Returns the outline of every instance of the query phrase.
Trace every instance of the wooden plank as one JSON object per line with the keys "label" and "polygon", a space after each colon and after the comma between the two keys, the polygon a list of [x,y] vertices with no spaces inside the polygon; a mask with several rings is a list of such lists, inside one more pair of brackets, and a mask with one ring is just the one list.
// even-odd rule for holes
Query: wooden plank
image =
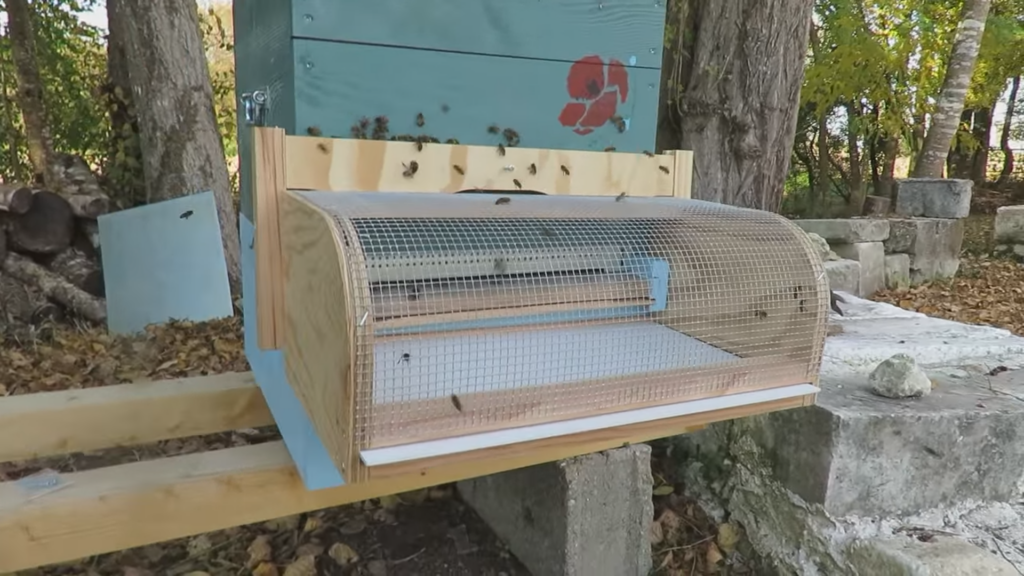
{"label": "wooden plank", "polygon": [[[362,367],[359,359],[367,363],[372,374],[372,358],[356,359],[356,319],[352,296],[354,289],[350,283],[337,228],[327,215],[291,192],[281,197],[281,222],[284,258],[283,276],[286,316],[283,344],[287,380],[303,405],[328,453],[347,483],[359,482],[361,467],[356,449],[355,418],[356,374]],[[358,242],[352,248],[358,250]]]}
{"label": "wooden plank", "polygon": [[510,2],[506,0],[451,0],[411,2],[407,0],[306,0],[293,3],[293,27],[295,35],[306,38],[518,57],[548,60],[574,61],[586,55],[595,54],[650,68],[661,68],[666,3],[649,0],[620,0],[599,2],[594,0],[562,0],[543,2]]}
{"label": "wooden plank", "polygon": [[[279,0],[241,0],[233,2],[233,17],[236,101],[245,93],[263,89],[269,93],[270,103],[266,116],[266,125],[283,128],[289,133],[294,133],[295,113],[295,77],[292,36],[291,3]],[[252,128],[246,124],[243,108],[239,104],[237,133],[240,164],[240,201],[242,213],[255,223],[252,208]]]}
{"label": "wooden plank", "polygon": [[38,393],[0,398],[0,462],[19,460],[120,446],[136,445],[162,440],[270,425],[274,422],[251,373],[230,373],[221,375],[128,384],[89,389]]}
{"label": "wooden plank", "polygon": [[285,192],[285,131],[279,128],[254,128],[254,208],[256,217],[255,238],[257,288],[256,292],[258,345],[262,349],[279,349],[283,346],[284,302],[282,281],[281,244],[278,198]]}
{"label": "wooden plank", "polygon": [[14,571],[206,532],[518,468],[618,447],[627,441],[634,443],[685,433],[712,422],[813,404],[810,396],[663,421],[634,430],[613,429],[548,445],[520,446],[514,455],[479,455],[446,467],[419,466],[395,476],[395,470],[373,482],[315,491],[306,491],[282,443],[277,442],[122,465],[61,476],[67,487],[35,498],[13,482],[0,483],[0,571]]}
{"label": "wooden plank", "polygon": [[[358,192],[456,192],[473,188],[516,190],[514,180],[519,180],[524,188],[559,195],[616,196],[624,192],[631,196],[673,196],[676,186],[674,177],[662,171],[660,167],[672,170],[676,161],[674,154],[660,154],[650,158],[644,154],[527,148],[507,148],[503,157],[491,146],[428,144],[419,152],[413,143],[302,137],[287,137],[286,185],[289,190],[345,191]],[[414,159],[420,166],[414,178],[406,178],[402,168]],[[535,166],[536,174],[530,174],[530,165]],[[570,172],[567,176],[562,169],[563,165]]]}
{"label": "wooden plank", "polygon": [[682,199],[688,199],[692,198],[693,151],[686,151],[678,150],[670,152],[675,156],[675,164],[673,172],[674,176],[674,197]]}
{"label": "wooden plank", "polygon": [[[654,149],[661,75],[658,69],[626,68],[628,90],[605,97],[616,104],[615,113],[622,117],[626,130],[620,134],[607,115],[593,113],[579,118],[596,118],[594,131],[582,135],[573,130],[586,128],[573,122],[564,127],[559,120],[567,104],[570,111],[583,105],[567,92],[567,78],[571,67],[568,62],[531,60],[297,39],[294,45],[296,64],[296,134],[305,134],[310,126],[318,127],[324,136],[348,137],[361,117],[388,116],[391,134],[429,134],[443,141],[452,137],[465,144],[497,145],[502,137],[486,131],[490,124],[519,131],[522,146],[558,149],[599,150],[612,146],[625,153]],[[580,65],[594,69],[594,77],[604,77],[600,65]],[[421,112],[425,118],[425,127],[418,128],[415,121]]]}

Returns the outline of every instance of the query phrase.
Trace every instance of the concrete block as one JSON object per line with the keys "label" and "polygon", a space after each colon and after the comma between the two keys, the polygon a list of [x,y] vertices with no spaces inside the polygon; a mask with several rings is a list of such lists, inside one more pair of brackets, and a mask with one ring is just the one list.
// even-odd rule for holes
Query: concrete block
{"label": "concrete block", "polygon": [[910,256],[907,254],[887,254],[885,257],[885,284],[888,289],[900,289],[909,287],[910,283]]}
{"label": "concrete block", "polygon": [[858,295],[860,291],[860,280],[861,274],[860,267],[860,263],[854,260],[839,259],[837,260],[824,262],[824,267],[830,288],[836,290],[851,294]]}
{"label": "concrete block", "polygon": [[995,241],[1004,244],[1024,244],[1024,206],[1019,205],[1017,206],[1008,206],[998,207],[994,222],[994,237]]}
{"label": "concrete block", "polygon": [[[878,516],[911,514],[963,501],[1009,501],[1019,498],[1020,471],[1024,469],[1024,404],[1016,398],[1024,397],[1024,371],[1010,371],[994,377],[964,373],[962,378],[929,371],[936,386],[929,396],[911,401],[895,401],[873,395],[863,381],[840,382],[824,377],[816,406],[758,416],[751,421],[750,434],[769,456],[775,477],[788,489],[810,503],[820,504],[832,515]],[[992,383],[1005,394],[992,394]]]}
{"label": "concrete block", "polygon": [[851,562],[861,574],[916,576],[1021,576],[1015,567],[1005,560],[967,542],[945,535],[936,535],[925,541],[906,535],[898,535],[891,538],[876,538],[856,543],[848,552]]}
{"label": "concrete block", "polygon": [[962,246],[965,226],[963,220],[927,218],[916,218],[912,219],[890,219],[890,235],[885,244],[886,251],[890,253],[906,253],[911,255],[911,282],[918,283],[939,278],[949,278],[955,275],[959,267],[959,257]]}
{"label": "concrete block", "polygon": [[882,242],[889,236],[889,222],[883,219],[856,218],[858,219],[821,219],[793,220],[797,225],[806,232],[819,235],[831,244],[844,244],[862,242]]}
{"label": "concrete block", "polygon": [[834,247],[836,254],[843,258],[858,261],[860,265],[860,276],[858,296],[866,297],[885,288],[885,254],[883,242],[859,242],[851,244],[839,244]]}
{"label": "concrete block", "polygon": [[652,568],[649,528],[653,521],[652,484],[649,445],[635,445],[627,447],[459,482],[458,487],[463,499],[474,508],[534,576],[587,576],[591,575],[646,576]]}
{"label": "concrete block", "polygon": [[957,219],[969,216],[973,184],[970,180],[956,179],[912,178],[896,180],[896,189],[897,199],[895,211],[898,216]]}

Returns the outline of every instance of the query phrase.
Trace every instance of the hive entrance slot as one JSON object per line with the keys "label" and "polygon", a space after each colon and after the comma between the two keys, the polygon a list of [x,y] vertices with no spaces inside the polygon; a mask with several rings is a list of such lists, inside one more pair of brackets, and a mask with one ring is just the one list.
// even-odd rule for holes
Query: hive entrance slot
{"label": "hive entrance slot", "polygon": [[390,328],[415,324],[453,322],[463,320],[519,316],[532,314],[619,308],[625,306],[649,306],[652,301],[648,279],[625,272],[610,272],[595,270],[479,276],[378,283],[371,286],[371,297],[375,323],[377,328]]}

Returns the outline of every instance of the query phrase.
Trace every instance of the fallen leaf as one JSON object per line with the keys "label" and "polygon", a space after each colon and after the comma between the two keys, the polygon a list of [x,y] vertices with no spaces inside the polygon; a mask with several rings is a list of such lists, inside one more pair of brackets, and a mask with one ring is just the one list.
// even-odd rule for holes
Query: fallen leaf
{"label": "fallen leaf", "polygon": [[341,534],[346,535],[355,535],[360,533],[365,530],[367,526],[367,522],[365,518],[361,516],[359,516],[343,523],[338,529]]}
{"label": "fallen leaf", "polygon": [[346,544],[338,542],[332,545],[327,554],[339,565],[344,566],[358,562],[359,556],[356,551]]}
{"label": "fallen leaf", "polygon": [[705,557],[708,569],[716,571],[719,564],[724,558],[718,547],[714,542],[708,543]]}
{"label": "fallen leaf", "polygon": [[390,495],[386,496],[379,497],[380,506],[386,510],[392,510],[396,508],[401,502],[401,498],[396,495]]}
{"label": "fallen leaf", "polygon": [[187,550],[190,557],[194,558],[202,555],[209,551],[214,546],[207,535],[203,534],[190,539],[187,546]]}
{"label": "fallen leaf", "polygon": [[314,557],[323,554],[324,550],[324,546],[313,543],[307,543],[297,547],[295,554],[297,556],[303,556],[308,555]]}
{"label": "fallen leaf", "polygon": [[306,555],[300,557],[294,562],[287,566],[284,572],[284,576],[316,576],[316,565],[315,558],[310,555]]}
{"label": "fallen leaf", "polygon": [[658,521],[653,521],[650,526],[649,535],[650,541],[652,545],[657,545],[664,541],[664,531],[662,526]]}
{"label": "fallen leaf", "polygon": [[263,562],[256,567],[252,572],[252,576],[279,576],[279,572],[277,566],[272,563],[268,562]]}
{"label": "fallen leaf", "polygon": [[303,532],[308,533],[312,532],[316,530],[321,527],[321,519],[312,516],[307,518],[303,528]]}
{"label": "fallen leaf", "polygon": [[272,549],[269,538],[265,535],[261,535],[256,537],[247,549],[249,556],[247,563],[247,567],[252,567],[271,560],[272,558]]}
{"label": "fallen leaf", "polygon": [[716,541],[721,550],[727,554],[732,552],[740,540],[741,536],[741,530],[739,526],[730,522],[719,524]]}
{"label": "fallen leaf", "polygon": [[672,494],[675,490],[674,486],[668,485],[663,485],[657,487],[653,489],[653,494],[656,496],[666,496]]}
{"label": "fallen leaf", "polygon": [[386,562],[382,560],[372,560],[367,563],[367,570],[371,576],[386,576],[388,572]]}

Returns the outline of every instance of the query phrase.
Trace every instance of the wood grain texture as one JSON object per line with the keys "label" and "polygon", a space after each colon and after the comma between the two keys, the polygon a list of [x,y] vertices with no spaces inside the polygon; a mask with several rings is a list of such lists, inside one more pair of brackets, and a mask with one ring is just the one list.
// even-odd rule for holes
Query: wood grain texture
{"label": "wood grain texture", "polygon": [[[236,97],[241,98],[242,94],[258,90],[267,90],[271,99],[265,125],[283,128],[289,133],[295,133],[295,78],[292,35],[291,3],[280,0],[236,0],[233,4],[233,15]],[[237,133],[240,164],[240,196],[242,213],[255,223],[252,207],[252,133],[245,121],[243,106],[238,105]]]}
{"label": "wood grain texture", "polygon": [[288,382],[299,398],[333,461],[348,483],[357,482],[360,476],[358,454],[354,446],[355,394],[354,368],[355,358],[355,325],[358,320],[352,317],[352,290],[338,232],[328,216],[291,192],[281,197],[281,223],[284,259],[283,276],[285,315],[283,342],[285,365]]}
{"label": "wood grain texture", "polygon": [[626,64],[633,55],[637,67],[661,68],[666,3],[649,0],[562,0],[542,2],[510,2],[506,0],[450,0],[427,2],[411,2],[407,0],[298,0],[293,3],[292,29],[297,37],[368,44],[381,44],[423,49],[497,55],[531,59],[573,61],[590,54],[616,58]]}
{"label": "wood grain texture", "polygon": [[0,484],[0,571],[9,572],[295,514],[562,459],[621,446],[625,441],[638,442],[689,432],[713,422],[812,404],[814,397],[802,397],[638,425],[629,429],[611,429],[553,442],[545,441],[517,446],[507,453],[471,453],[454,457],[450,466],[407,466],[374,470],[381,476],[374,481],[315,491],[305,489],[283,444],[278,442],[141,462],[64,475],[68,487],[34,499],[13,481]]}
{"label": "wood grain texture", "polygon": [[92,389],[37,393],[0,399],[0,462],[12,461],[113,447],[135,445],[163,440],[269,425],[275,423],[250,373],[231,373],[221,375],[151,382],[140,382]]}
{"label": "wood grain texture", "polygon": [[[624,192],[631,196],[664,196],[689,197],[689,168],[692,164],[692,151],[675,151],[651,156],[635,153],[525,148],[507,148],[503,157],[494,146],[427,144],[419,152],[414,143],[348,139],[334,139],[290,136],[286,138],[287,154],[286,187],[290,190],[420,192],[455,192],[477,188],[488,190],[516,190],[514,180],[519,180],[524,189],[559,195],[617,196]],[[405,166],[414,159],[420,167],[412,178],[404,177]],[[536,174],[531,174],[531,164],[536,168]]]}
{"label": "wood grain texture", "polygon": [[[621,134],[610,122],[583,136],[558,122],[563,107],[572,100],[566,90],[570,63],[451,53],[296,39],[294,46],[295,66],[296,134],[304,134],[309,126],[317,126],[325,136],[349,137],[352,126],[362,117],[388,116],[391,134],[429,134],[443,141],[452,137],[465,144],[497,145],[501,136],[487,133],[490,124],[519,131],[522,146],[562,149],[602,150],[611,145],[624,152],[653,150],[657,122],[660,73],[657,69],[629,68],[628,99],[617,106],[617,112],[630,127]],[[421,129],[416,126],[417,113],[425,114],[425,125]],[[450,112],[441,112],[446,104]]]}
{"label": "wood grain texture", "polygon": [[281,284],[282,272],[281,236],[279,226],[279,199],[285,192],[285,131],[278,127],[253,130],[253,150],[254,178],[253,182],[255,226],[254,246],[256,251],[257,301],[257,322],[258,344],[261,349],[280,349],[284,343],[282,335],[285,318],[283,289]]}

